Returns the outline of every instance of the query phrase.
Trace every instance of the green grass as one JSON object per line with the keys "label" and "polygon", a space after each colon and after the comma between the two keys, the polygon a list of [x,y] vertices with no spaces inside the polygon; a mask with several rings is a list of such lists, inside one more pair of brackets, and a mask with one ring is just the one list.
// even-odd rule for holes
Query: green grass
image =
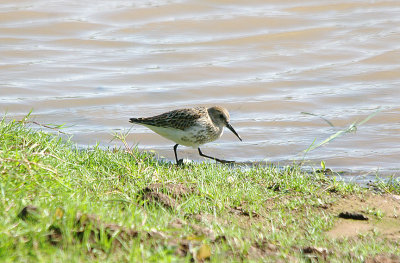
{"label": "green grass", "polygon": [[[73,142],[45,132],[30,129],[25,122],[0,122],[0,239],[0,262],[184,262],[208,260],[212,262],[223,262],[260,261],[273,262],[277,260],[307,262],[316,258],[333,262],[362,262],[366,257],[383,252],[400,253],[398,243],[368,235],[350,239],[331,240],[325,233],[333,226],[335,216],[321,207],[331,204],[345,195],[362,195],[367,191],[354,184],[347,184],[328,177],[321,173],[305,173],[298,167],[259,167],[247,168],[206,163],[194,163],[179,167],[173,164],[157,160],[152,154],[140,151],[136,148],[102,149],[98,146],[88,149],[78,149]],[[390,185],[380,182],[380,186],[388,191],[399,192],[398,182],[393,179]],[[325,248],[329,253],[302,253],[306,247]],[[20,212],[28,206],[26,214]]]}

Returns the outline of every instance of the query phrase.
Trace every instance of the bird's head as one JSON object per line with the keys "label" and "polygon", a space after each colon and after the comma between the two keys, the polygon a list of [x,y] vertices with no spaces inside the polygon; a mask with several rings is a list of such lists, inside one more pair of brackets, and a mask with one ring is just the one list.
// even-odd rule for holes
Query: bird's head
{"label": "bird's head", "polygon": [[230,117],[229,112],[224,108],[219,106],[216,106],[208,108],[208,112],[210,117],[215,125],[219,127],[226,127],[229,129],[242,141],[241,137],[238,134],[231,125],[230,122]]}

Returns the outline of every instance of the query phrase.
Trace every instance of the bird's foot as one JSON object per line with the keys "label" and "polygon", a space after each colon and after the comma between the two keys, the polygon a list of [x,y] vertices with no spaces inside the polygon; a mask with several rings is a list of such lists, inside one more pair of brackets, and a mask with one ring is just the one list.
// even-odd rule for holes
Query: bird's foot
{"label": "bird's foot", "polygon": [[179,159],[176,165],[179,166],[185,165],[184,164],[183,159]]}
{"label": "bird's foot", "polygon": [[235,161],[231,161],[227,160],[216,159],[216,161],[224,164],[228,164],[235,163]]}

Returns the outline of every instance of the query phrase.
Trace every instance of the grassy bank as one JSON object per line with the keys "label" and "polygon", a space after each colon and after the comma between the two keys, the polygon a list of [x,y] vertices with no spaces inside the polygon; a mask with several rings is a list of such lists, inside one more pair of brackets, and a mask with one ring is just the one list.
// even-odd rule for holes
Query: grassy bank
{"label": "grassy bank", "polygon": [[[355,185],[339,182],[321,173],[304,173],[299,167],[277,168],[272,166],[243,169],[210,163],[190,164],[181,167],[157,161],[151,154],[133,149],[113,149],[105,150],[97,147],[80,151],[74,144],[43,132],[32,131],[22,123],[2,121],[0,125],[0,234],[0,260],[4,262],[83,262],[87,261],[110,262],[184,262],[197,261],[226,262],[257,261],[274,262],[305,262],[315,260],[335,262],[362,262],[379,258],[395,259],[400,252],[400,220],[397,216],[400,212],[400,202],[395,194],[399,191],[398,181],[390,185],[379,183],[373,193]],[[349,212],[364,216],[367,220],[340,219],[337,215]],[[342,234],[343,226],[350,227]]]}

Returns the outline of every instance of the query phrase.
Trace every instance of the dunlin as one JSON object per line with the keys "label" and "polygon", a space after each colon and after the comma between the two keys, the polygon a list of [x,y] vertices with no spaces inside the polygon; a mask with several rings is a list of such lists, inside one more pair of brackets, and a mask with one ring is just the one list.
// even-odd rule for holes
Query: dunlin
{"label": "dunlin", "polygon": [[233,161],[223,160],[203,154],[199,146],[217,139],[221,137],[224,127],[226,127],[232,131],[240,140],[242,140],[238,134],[234,129],[229,122],[230,118],[228,111],[224,108],[219,106],[209,107],[211,108],[201,107],[174,110],[156,116],[144,118],[130,118],[130,122],[140,124],[147,127],[158,134],[176,143],[173,148],[177,164],[181,164],[183,160],[178,160],[177,153],[177,149],[178,145],[182,145],[197,148],[200,156],[206,157],[222,163],[229,163]]}

